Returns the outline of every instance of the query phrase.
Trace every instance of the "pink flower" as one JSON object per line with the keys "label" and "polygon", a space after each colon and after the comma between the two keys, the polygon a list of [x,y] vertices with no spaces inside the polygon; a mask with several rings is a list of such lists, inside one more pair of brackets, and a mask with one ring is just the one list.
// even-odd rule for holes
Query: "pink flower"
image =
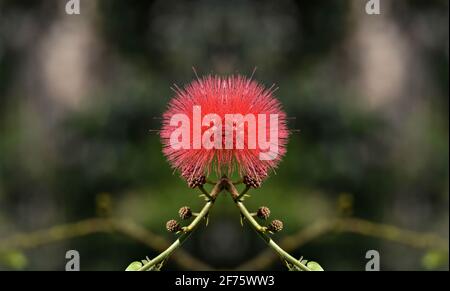
{"label": "pink flower", "polygon": [[278,100],[273,97],[273,87],[267,89],[257,82],[242,76],[232,76],[225,78],[217,76],[208,76],[201,79],[195,80],[182,89],[175,88],[176,95],[170,102],[167,110],[163,116],[163,125],[160,133],[163,145],[163,152],[174,169],[178,170],[188,182],[207,176],[213,171],[219,176],[223,174],[231,175],[236,170],[241,177],[250,178],[259,183],[266,178],[269,172],[276,168],[286,150],[286,145],[289,133],[286,123],[286,116]]}

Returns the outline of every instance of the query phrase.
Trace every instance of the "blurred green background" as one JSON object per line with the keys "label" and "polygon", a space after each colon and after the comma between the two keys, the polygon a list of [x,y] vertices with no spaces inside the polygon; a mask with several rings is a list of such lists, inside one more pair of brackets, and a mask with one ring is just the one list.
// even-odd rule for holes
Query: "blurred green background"
{"label": "blurred green background", "polygon": [[[272,209],[272,217],[284,220],[285,230],[275,236],[276,241],[306,228],[318,221],[349,215],[418,232],[431,232],[447,240],[449,232],[449,142],[448,114],[449,72],[449,2],[445,0],[381,0],[381,15],[366,15],[362,0],[278,1],[193,1],[81,0],[81,15],[66,15],[64,8],[67,1],[46,0],[34,1],[0,0],[0,242],[17,233],[26,233],[99,215],[98,199],[110,205],[113,217],[130,220],[172,242],[176,236],[165,232],[164,222],[177,216],[177,209],[186,204],[198,210],[202,204],[196,190],[189,189],[163,158],[159,136],[153,130],[160,129],[160,117],[173,93],[170,88],[174,82],[181,86],[195,78],[192,66],[201,74],[251,74],[256,66],[255,79],[269,86],[274,83],[280,88],[276,93],[289,116],[289,128],[299,130],[290,137],[287,154],[279,168],[246,203],[251,210],[265,204]],[[381,238],[331,231],[294,250],[293,254],[318,261],[326,270],[364,270],[366,250],[379,250],[382,270],[448,270],[448,249],[416,248]],[[123,235],[101,233],[30,247],[10,247],[0,253],[0,270],[64,270],[66,250],[75,249],[81,253],[81,270],[123,270],[131,261],[155,256],[158,252]],[[209,227],[200,229],[182,246],[184,250],[215,268],[234,268],[266,249],[265,245],[249,227],[241,227],[238,213],[231,200],[221,196],[211,214]],[[263,269],[284,270],[283,263],[276,261]],[[177,270],[181,267],[170,259],[164,269]]]}

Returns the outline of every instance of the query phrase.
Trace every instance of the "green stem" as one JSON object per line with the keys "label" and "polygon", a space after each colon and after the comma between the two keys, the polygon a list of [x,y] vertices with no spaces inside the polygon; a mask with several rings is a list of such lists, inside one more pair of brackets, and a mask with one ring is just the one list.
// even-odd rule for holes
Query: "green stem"
{"label": "green stem", "polygon": [[250,186],[246,185],[245,189],[234,199],[237,201],[241,201],[244,199],[240,199],[250,190]]}
{"label": "green stem", "polygon": [[258,234],[266,243],[266,244],[279,254],[280,257],[289,263],[304,271],[310,271],[310,269],[305,265],[285,251],[277,244],[266,234],[267,228],[262,226],[258,223],[247,209],[243,203],[238,199],[237,199],[240,195],[237,190],[230,181],[226,187],[226,188],[231,194],[236,205],[240,211],[243,216],[245,217],[249,224]]}
{"label": "green stem", "polygon": [[239,201],[235,201],[236,204],[242,214],[255,230],[259,233],[265,233],[267,229],[259,224],[254,218],[250,212],[248,211],[243,203]]}
{"label": "green stem", "polygon": [[212,190],[208,195],[210,199],[203,207],[199,214],[195,218],[188,226],[182,228],[183,234],[173,243],[164,251],[154,258],[142,266],[138,271],[145,271],[150,269],[154,266],[166,260],[176,249],[180,247],[193,231],[208,214],[214,203],[217,196],[223,189],[222,182],[218,182]]}
{"label": "green stem", "polygon": [[186,233],[191,233],[194,229],[199,223],[199,222],[207,216],[211,207],[213,206],[215,200],[211,200],[205,204],[201,211],[195,218],[187,227],[183,227],[182,230]]}
{"label": "green stem", "polygon": [[198,186],[199,190],[208,198],[206,199],[213,200],[213,197],[209,194],[211,193],[209,193],[204,189],[203,185],[199,185],[201,186]]}
{"label": "green stem", "polygon": [[267,228],[262,226],[258,223],[247,209],[243,203],[235,200],[235,202],[240,211],[244,216],[248,222],[254,229],[259,235],[267,244],[270,247],[276,252],[286,261],[304,271],[310,271],[310,269],[298,260],[285,251],[277,244],[266,234]]}
{"label": "green stem", "polygon": [[213,200],[206,203],[199,214],[188,226],[183,228],[183,234],[173,243],[164,251],[156,257],[142,266],[138,271],[145,271],[167,259],[177,248],[181,246],[186,239],[190,236],[193,231],[199,224],[202,219],[205,218],[213,204],[214,204],[214,200]]}

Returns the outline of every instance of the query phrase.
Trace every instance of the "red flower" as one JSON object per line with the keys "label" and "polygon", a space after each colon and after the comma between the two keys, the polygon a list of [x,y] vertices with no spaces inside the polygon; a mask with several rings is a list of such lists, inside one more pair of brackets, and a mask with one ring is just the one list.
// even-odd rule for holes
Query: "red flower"
{"label": "red flower", "polygon": [[192,82],[183,89],[175,88],[176,95],[170,102],[167,110],[163,116],[163,125],[160,133],[163,145],[163,152],[174,169],[179,170],[182,176],[189,181],[197,179],[203,175],[208,176],[213,170],[218,175],[226,174],[231,175],[236,169],[241,176],[246,176],[260,182],[275,168],[286,151],[286,145],[289,133],[286,123],[286,115],[281,108],[279,101],[273,97],[273,87],[267,89],[256,81],[240,76],[232,76],[225,78],[214,76],[209,76]]}

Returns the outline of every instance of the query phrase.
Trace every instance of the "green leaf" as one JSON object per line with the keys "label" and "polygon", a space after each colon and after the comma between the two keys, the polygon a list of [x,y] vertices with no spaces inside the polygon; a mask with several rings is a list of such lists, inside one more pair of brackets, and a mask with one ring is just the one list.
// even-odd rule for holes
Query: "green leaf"
{"label": "green leaf", "polygon": [[137,271],[143,266],[141,262],[137,261],[132,262],[128,267],[127,267],[125,271]]}
{"label": "green leaf", "polygon": [[8,250],[10,251],[1,252],[0,255],[0,263],[1,263],[12,269],[17,270],[23,270],[28,264],[28,260],[26,256],[25,256],[23,252],[16,250]]}
{"label": "green leaf", "polygon": [[324,271],[324,270],[318,263],[313,261],[309,261],[307,264],[307,267],[313,271]]}
{"label": "green leaf", "polygon": [[443,266],[448,262],[448,253],[444,251],[438,250],[429,250],[422,258],[422,265],[428,270],[434,270],[438,269]]}

